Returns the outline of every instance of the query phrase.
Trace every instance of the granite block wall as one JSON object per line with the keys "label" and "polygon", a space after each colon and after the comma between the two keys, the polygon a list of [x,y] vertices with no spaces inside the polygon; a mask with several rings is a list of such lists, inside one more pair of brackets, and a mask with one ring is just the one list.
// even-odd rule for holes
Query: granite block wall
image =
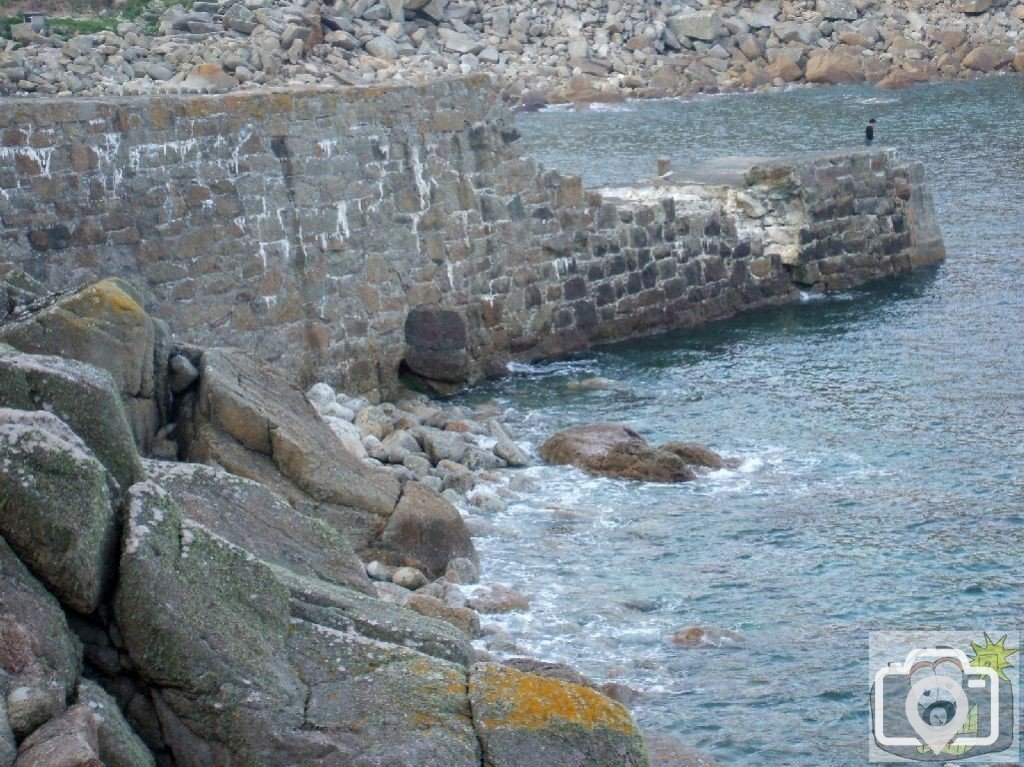
{"label": "granite block wall", "polygon": [[[547,170],[518,152],[514,123],[485,76],[470,76],[423,85],[96,100],[7,99],[0,113],[0,264],[15,265],[54,289],[115,274],[140,284],[151,312],[167,321],[177,338],[205,345],[228,344],[247,348],[289,370],[302,386],[323,379],[340,388],[382,397],[393,391],[402,359],[458,362],[454,376],[429,369],[452,385],[500,370],[506,359],[557,355],[592,343],[695,324],[753,307],[792,300],[800,288],[843,287],[941,258],[941,246],[920,168],[884,151],[754,162],[731,184],[661,183],[602,193],[585,190],[579,179]],[[461,345],[420,333],[413,308],[449,311]],[[426,344],[424,354],[409,356],[409,342]]]}

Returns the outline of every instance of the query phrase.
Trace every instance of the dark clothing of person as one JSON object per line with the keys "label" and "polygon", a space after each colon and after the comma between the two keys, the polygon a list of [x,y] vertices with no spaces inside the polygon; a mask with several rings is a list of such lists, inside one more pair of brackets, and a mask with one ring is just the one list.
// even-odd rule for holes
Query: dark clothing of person
{"label": "dark clothing of person", "polygon": [[874,125],[868,124],[865,129],[865,141],[866,145],[870,146],[873,142],[874,136]]}

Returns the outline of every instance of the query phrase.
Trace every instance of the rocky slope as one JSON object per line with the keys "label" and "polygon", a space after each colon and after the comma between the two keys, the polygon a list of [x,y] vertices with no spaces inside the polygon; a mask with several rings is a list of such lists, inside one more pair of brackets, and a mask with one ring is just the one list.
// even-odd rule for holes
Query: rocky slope
{"label": "rocky slope", "polygon": [[198,92],[269,86],[332,86],[398,80],[423,80],[446,74],[490,71],[510,97],[529,107],[547,99],[582,101],[772,87],[793,83],[873,82],[886,87],[1000,71],[1024,70],[1024,6],[1003,0],[889,0],[762,0],[756,3],[686,0],[652,3],[635,0],[551,0],[547,2],[478,0],[224,0],[220,2],[199,1],[152,14],[150,32],[136,22],[116,24],[116,30],[70,37],[51,34],[43,24],[13,24],[12,41],[0,55],[0,92],[11,94],[118,95],[180,90]]}
{"label": "rocky slope", "polygon": [[[359,408],[366,431],[377,427],[384,439],[359,441],[402,463],[377,461],[344,444],[303,394],[241,352],[227,349],[174,349],[121,281],[109,280],[66,295],[32,297],[31,281],[9,272],[0,304],[0,767],[138,767],[146,765],[491,765],[647,765],[644,740],[626,709],[576,678],[538,663],[503,665],[472,650],[474,605],[455,607],[459,583],[477,578],[476,555],[461,516],[439,490],[460,465],[439,455],[448,449],[467,455],[473,440],[382,408]],[[409,460],[413,444],[435,446],[426,467]],[[203,463],[140,457],[143,444],[171,459],[180,454]],[[318,406],[348,424],[336,400]],[[476,600],[480,610],[495,608],[485,590]],[[157,415],[153,421],[131,417],[130,408]],[[356,550],[377,558],[366,568]]]}

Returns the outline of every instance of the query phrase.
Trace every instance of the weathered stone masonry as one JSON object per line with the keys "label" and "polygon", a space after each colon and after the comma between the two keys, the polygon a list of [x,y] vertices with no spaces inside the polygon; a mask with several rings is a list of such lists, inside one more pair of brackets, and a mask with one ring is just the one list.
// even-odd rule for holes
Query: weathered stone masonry
{"label": "weathered stone masonry", "polygon": [[320,378],[343,388],[386,395],[407,352],[406,321],[414,307],[448,306],[449,316],[428,310],[412,312],[410,364],[432,378],[474,378],[508,358],[557,354],[595,342],[695,324],[753,307],[793,300],[800,285],[842,287],[937,260],[944,255],[919,166],[882,151],[748,163],[733,177],[699,185],[676,182],[599,194],[518,154],[514,124],[483,76],[426,85],[106,100],[6,100],[0,112],[0,260],[13,263],[54,288],[114,274],[141,282],[151,308],[184,340],[239,345],[293,370],[302,384]]}

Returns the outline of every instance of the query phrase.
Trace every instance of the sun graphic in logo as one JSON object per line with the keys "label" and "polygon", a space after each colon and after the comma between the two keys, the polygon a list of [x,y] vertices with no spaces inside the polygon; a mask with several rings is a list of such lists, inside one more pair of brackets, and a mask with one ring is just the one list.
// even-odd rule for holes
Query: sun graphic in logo
{"label": "sun graphic in logo", "polygon": [[993,644],[988,634],[984,633],[985,645],[980,645],[972,641],[971,648],[974,654],[970,662],[972,666],[982,668],[990,668],[998,674],[1000,679],[1006,681],[1010,681],[1004,670],[1013,666],[1006,660],[1009,656],[1018,653],[1018,649],[1010,649],[1005,646],[1007,636],[1005,635]]}

